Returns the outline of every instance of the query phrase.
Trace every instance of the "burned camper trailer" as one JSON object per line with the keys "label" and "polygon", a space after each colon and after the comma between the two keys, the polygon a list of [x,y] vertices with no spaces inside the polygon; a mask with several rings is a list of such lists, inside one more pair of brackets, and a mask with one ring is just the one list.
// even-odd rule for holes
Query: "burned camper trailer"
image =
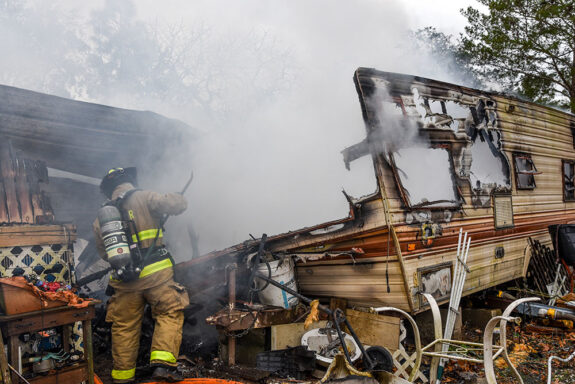
{"label": "burned camper trailer", "polygon": [[[377,193],[359,198],[348,197],[350,212],[347,218],[267,238],[266,250],[277,256],[290,256],[296,260],[296,274],[299,291],[312,297],[345,297],[350,304],[367,306],[388,305],[416,313],[427,309],[419,292],[430,293],[441,303],[449,300],[460,229],[469,234],[471,241],[467,265],[469,269],[463,290],[464,296],[525,276],[531,255],[530,239],[547,246],[551,243],[547,228],[551,224],[569,223],[575,220],[575,165],[575,116],[554,109],[500,94],[481,91],[423,78],[359,68],[354,77],[365,124],[366,139],[342,151],[346,166],[353,168],[354,159],[371,155],[378,183]],[[225,263],[207,264],[206,260],[233,261],[256,250],[259,240],[251,240],[230,248],[178,266],[178,273],[186,274],[195,269],[224,274]]]}

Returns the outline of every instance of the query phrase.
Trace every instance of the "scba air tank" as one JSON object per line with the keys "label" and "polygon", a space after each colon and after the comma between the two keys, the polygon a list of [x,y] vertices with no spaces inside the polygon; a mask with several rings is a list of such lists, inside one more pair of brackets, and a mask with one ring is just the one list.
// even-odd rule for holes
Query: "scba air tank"
{"label": "scba air tank", "polygon": [[120,269],[130,264],[131,260],[130,250],[127,236],[123,228],[120,210],[114,206],[102,206],[98,212],[98,219],[100,227],[100,232],[108,259],[108,261],[114,269]]}

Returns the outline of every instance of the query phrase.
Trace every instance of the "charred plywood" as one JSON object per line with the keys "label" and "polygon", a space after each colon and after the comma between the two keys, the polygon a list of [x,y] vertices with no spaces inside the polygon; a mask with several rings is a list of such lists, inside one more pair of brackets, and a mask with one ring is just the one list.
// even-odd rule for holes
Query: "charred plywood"
{"label": "charred plywood", "polygon": [[[269,237],[265,248],[275,254],[291,256],[297,260],[297,274],[299,287],[303,293],[312,297],[343,297],[353,305],[391,305],[413,312],[427,309],[417,295],[423,288],[421,271],[455,263],[459,232],[462,228],[472,239],[468,262],[469,270],[463,293],[467,295],[524,276],[528,262],[528,237],[546,240],[548,225],[575,221],[575,151],[572,131],[575,123],[573,115],[503,95],[485,92],[427,79],[360,68],[354,77],[365,124],[366,138],[342,151],[346,167],[362,156],[372,156],[379,188],[376,194],[359,199],[348,197],[351,213],[346,219]],[[255,250],[257,240],[230,249],[237,259]]]}
{"label": "charred plywood", "polygon": [[48,197],[40,187],[41,182],[48,182],[47,171],[45,163],[41,161],[26,159],[17,155],[12,147],[10,140],[3,138],[0,143],[0,224],[46,224],[54,222],[54,214]]}

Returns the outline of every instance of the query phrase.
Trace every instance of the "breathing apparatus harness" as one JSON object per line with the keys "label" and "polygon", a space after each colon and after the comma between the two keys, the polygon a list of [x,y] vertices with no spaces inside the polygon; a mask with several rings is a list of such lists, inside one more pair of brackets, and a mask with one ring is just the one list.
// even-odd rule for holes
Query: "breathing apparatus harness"
{"label": "breathing apparatus harness", "polygon": [[[124,208],[124,204],[132,194],[141,190],[134,188],[123,193],[114,200],[109,200],[102,206],[98,212],[98,218],[100,226],[100,231],[108,258],[108,261],[112,268],[112,278],[125,282],[137,280],[143,267],[150,264],[150,257],[154,254],[152,262],[159,261],[154,259],[159,258],[163,259],[171,257],[168,251],[163,247],[156,250],[156,245],[163,223],[160,224],[152,245],[146,249],[142,247],[132,212],[127,212]],[[143,256],[144,249],[146,252]]]}
{"label": "breathing apparatus harness", "polygon": [[[114,200],[109,200],[98,210],[98,219],[100,226],[100,234],[104,243],[105,250],[111,267],[88,276],[80,281],[78,285],[85,285],[111,270],[112,270],[112,278],[126,282],[138,279],[142,268],[152,263],[168,258],[175,264],[171,254],[163,247],[156,246],[160,234],[169,216],[165,214],[160,220],[153,243],[147,249],[142,247],[132,213],[127,215],[123,205],[133,193],[142,190],[135,188],[125,192]],[[193,170],[180,194],[183,195],[193,180]]]}

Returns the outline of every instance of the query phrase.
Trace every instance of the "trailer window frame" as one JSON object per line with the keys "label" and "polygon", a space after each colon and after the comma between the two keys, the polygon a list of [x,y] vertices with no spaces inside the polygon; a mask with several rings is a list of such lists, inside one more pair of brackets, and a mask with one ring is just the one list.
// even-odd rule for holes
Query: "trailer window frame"
{"label": "trailer window frame", "polygon": [[451,201],[443,200],[432,200],[425,202],[412,203],[409,197],[409,189],[405,187],[400,176],[400,169],[397,165],[395,159],[395,153],[389,152],[386,161],[390,166],[397,187],[402,201],[405,207],[411,211],[423,208],[434,210],[456,210],[460,208],[464,202],[464,199],[455,177],[455,168],[453,158],[451,143],[441,142],[437,143],[431,143],[426,149],[438,149],[445,150],[448,156],[449,168],[449,173],[451,178],[454,196],[456,200]]}
{"label": "trailer window frame", "polygon": [[[575,201],[575,160],[562,159],[562,167],[561,171],[562,175],[563,202],[571,202]],[[569,169],[572,176],[566,175],[566,166],[569,166]],[[572,188],[568,195],[567,187]]]}
{"label": "trailer window frame", "polygon": [[[536,183],[534,175],[540,174],[542,172],[538,172],[536,167],[530,154],[526,153],[513,153],[513,164],[515,172],[515,181],[517,190],[532,190],[536,188]],[[521,165],[525,165],[525,169],[521,169]],[[521,160],[525,160],[525,164],[521,163]]]}

